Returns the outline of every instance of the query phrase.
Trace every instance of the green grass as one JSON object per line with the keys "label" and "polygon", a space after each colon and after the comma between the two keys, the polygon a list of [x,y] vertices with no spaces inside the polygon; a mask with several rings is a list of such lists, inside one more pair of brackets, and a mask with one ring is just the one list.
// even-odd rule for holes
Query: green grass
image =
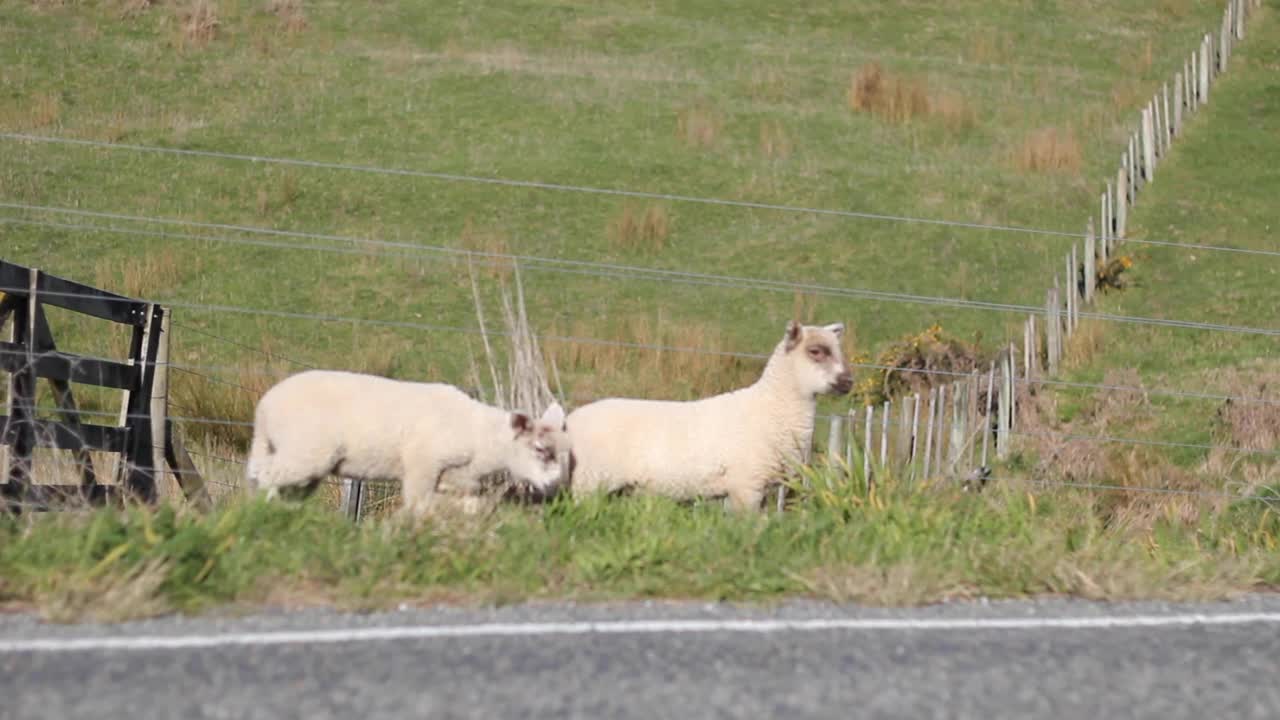
{"label": "green grass", "polygon": [[814,489],[802,494],[783,515],[730,514],[717,504],[680,505],[654,498],[559,500],[540,507],[503,507],[490,517],[445,519],[413,528],[382,520],[353,525],[314,501],[295,508],[279,504],[228,502],[207,515],[164,508],[0,520],[0,606],[33,607],[52,619],[119,619],[173,611],[196,612],[222,606],[329,604],[354,608],[382,608],[405,602],[505,603],[533,599],[601,600],[655,597],[765,602],[796,596],[908,606],[945,599],[1063,594],[1097,598],[1222,598],[1280,580],[1275,546],[1280,519],[1265,503],[1211,503],[1139,494],[1032,493],[1010,486],[980,495],[882,484],[874,494],[837,471],[811,472]]}
{"label": "green grass", "polygon": [[[289,34],[264,2],[219,0],[217,35],[204,47],[182,39],[183,0],[125,13],[134,3],[12,3],[0,9],[0,128],[42,134],[971,221],[1079,230],[1139,105],[1218,16],[1218,3],[1187,0],[1093,5],[982,1],[896,5],[824,2],[783,12],[763,1],[724,9],[696,4],[445,4],[396,0],[371,6],[303,2],[307,29]],[[630,201],[599,196],[7,141],[0,142],[0,200],[256,225],[437,245],[467,245],[466,235],[514,252],[1038,305],[1065,246],[1060,241],[1012,234],[663,202],[670,232],[661,251],[615,242],[611,229]],[[150,297],[469,327],[475,324],[464,271],[437,257],[408,261],[4,226],[5,258],[118,288],[126,265],[165,246],[175,255],[172,274],[144,278],[130,289]],[[537,326],[626,339],[635,318],[718,329],[724,349],[767,353],[793,309],[790,295],[529,272],[531,313]],[[345,368],[370,346],[390,354],[396,375],[464,381],[466,335],[179,310],[187,323],[319,364]],[[822,299],[815,315],[849,323],[862,350],[938,322],[958,336],[1003,337],[1012,318],[1000,314],[917,305]],[[899,123],[851,111],[846,98],[852,74],[870,61],[972,111],[971,124],[930,116]],[[1052,125],[1080,138],[1079,170],[1061,173],[1021,171],[1014,160],[1028,135]],[[188,363],[229,364],[254,355],[189,333],[175,332],[176,358]],[[667,386],[659,375],[635,388],[651,395],[687,396],[693,389]],[[584,401],[599,388],[576,389],[594,368],[565,368],[573,398]],[[680,133],[681,122],[714,128],[709,133]]]}
{"label": "green grass", "polygon": [[[0,4],[0,130],[133,143],[1068,230],[1081,229],[1144,101],[1219,19],[1220,2],[1080,3],[974,1],[901,5],[827,2],[783,10],[754,0],[731,13],[703,4],[573,4],[305,3],[306,29],[286,33],[266,3],[221,0],[217,35],[203,48],[183,37],[181,12],[194,3],[31,3]],[[797,595],[901,605],[969,595],[1210,598],[1276,583],[1276,516],[1268,503],[1130,493],[1085,493],[1024,487],[1026,476],[1267,493],[1276,483],[1274,461],[1235,465],[1202,452],[1084,444],[1073,450],[1082,472],[1024,442],[983,495],[892,486],[874,499],[858,483],[814,473],[819,488],[780,516],[732,516],[713,504],[680,505],[644,498],[501,508],[490,518],[407,529],[380,522],[349,525],[318,500],[301,509],[226,501],[207,516],[164,508],[0,520],[0,602],[36,606],[50,618],[121,617],[232,604],[323,602],[369,608],[404,601],[502,602],[533,598],[612,599],[656,596],[764,601]],[[400,241],[1036,305],[1067,250],[1066,240],[900,223],[619,198],[0,140],[0,200]],[[0,225],[3,258],[125,293],[153,298],[466,327],[475,325],[466,268],[441,259],[352,256]],[[747,352],[767,352],[792,314],[849,323],[857,351],[870,354],[937,321],[953,337],[1004,340],[1022,318],[971,310],[526,272],[531,319],[542,332]],[[1274,249],[1280,31],[1274,1],[1258,15],[1206,108],[1195,116],[1131,216],[1131,236]],[[380,328],[179,309],[178,323],[314,364],[467,384],[467,354],[479,341],[456,332]],[[1128,326],[1102,328],[1102,350],[1068,368],[1067,379],[1237,393],[1276,373],[1274,338]],[[1263,259],[1133,246],[1132,287],[1099,303],[1105,312],[1269,327],[1277,268]],[[758,363],[559,347],[560,369],[575,404],[607,392],[689,398],[749,381]],[[1195,443],[1241,442],[1204,401],[1128,401],[1116,393],[1043,393],[1043,423],[1071,430]],[[849,79],[867,62],[972,112],[971,123],[929,115],[898,123],[848,108]],[[245,367],[220,377],[258,392],[264,357],[179,326],[173,336],[176,362]],[[237,389],[174,375],[176,413],[246,417],[251,404]],[[1078,170],[1029,173],[1016,162],[1025,138],[1052,126],[1079,139]],[[118,355],[124,340],[62,314],[52,318],[63,349]],[[620,232],[626,212],[665,218],[661,242]],[[206,476],[231,486],[239,468],[200,455]],[[85,391],[82,406],[112,412],[118,399]],[[243,432],[199,450],[231,457]],[[490,303],[502,271],[480,273]]]}
{"label": "green grass", "polygon": [[[1275,20],[1276,3],[1269,3],[1251,24],[1245,41],[1232,56],[1230,66],[1211,92],[1209,104],[1192,119],[1131,215],[1131,237],[1269,251],[1280,250],[1275,200],[1280,191],[1280,149],[1273,140],[1280,131],[1280,49],[1280,25]],[[1115,325],[1104,328],[1102,350],[1067,373],[1068,379],[1096,382],[1110,375],[1149,387],[1276,399],[1280,338],[1231,332]],[[1280,285],[1280,258],[1189,249],[1129,244],[1120,250],[1135,257],[1130,289],[1105,297],[1100,307],[1104,311],[1127,315],[1181,319],[1257,328],[1276,328],[1277,289]],[[1248,417],[1219,418],[1222,401],[1151,397],[1145,407],[1107,428],[1113,434],[1198,444],[1218,444],[1275,452],[1280,419],[1280,404],[1235,405],[1229,412],[1248,411]],[[1275,457],[1189,448],[1162,451],[1163,457],[1177,466],[1248,485],[1268,482],[1279,466]],[[1069,393],[1059,393],[1061,409],[1080,402]]]}

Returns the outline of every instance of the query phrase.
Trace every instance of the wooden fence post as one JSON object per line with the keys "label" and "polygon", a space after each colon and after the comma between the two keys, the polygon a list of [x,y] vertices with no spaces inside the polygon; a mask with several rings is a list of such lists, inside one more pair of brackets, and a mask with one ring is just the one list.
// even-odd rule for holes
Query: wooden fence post
{"label": "wooden fence post", "polygon": [[981,467],[987,467],[988,449],[989,437],[991,430],[992,420],[991,415],[993,402],[995,363],[993,360],[988,377],[986,403],[985,412],[982,423],[982,444]]}
{"label": "wooden fence post", "polygon": [[157,349],[153,364],[150,370],[153,376],[150,398],[150,436],[154,485],[157,497],[174,493],[175,487],[163,485],[162,480],[166,463],[168,384],[168,363],[170,339],[170,319],[168,310],[160,305],[155,308],[159,314],[159,335],[157,341]]}
{"label": "wooden fence post", "polygon": [[1153,182],[1155,158],[1153,144],[1154,134],[1152,112],[1150,104],[1142,110],[1142,123],[1141,127],[1143,154],[1143,172],[1145,183]]}
{"label": "wooden fence post", "polygon": [[6,430],[9,447],[6,475],[8,485],[5,489],[10,497],[16,498],[19,504],[16,509],[20,512],[22,502],[33,481],[33,458],[36,445],[35,423],[36,415],[36,359],[34,353],[36,334],[35,324],[39,309],[38,287],[40,271],[33,268],[28,271],[28,296],[25,303],[17,304],[12,313],[13,329],[11,333],[12,342],[21,349],[23,356],[22,368],[10,373],[8,422]]}
{"label": "wooden fence post", "polygon": [[874,406],[867,404],[866,409],[864,436],[864,451],[863,464],[864,480],[869,490],[872,486],[871,475],[872,471],[871,464],[871,458],[873,453],[872,446],[872,438],[874,415]]}
{"label": "wooden fence post", "polygon": [[845,462],[850,478],[852,478],[853,468],[853,449],[856,444],[856,410],[850,409],[847,413],[847,426],[845,434]]}
{"label": "wooden fence post", "polygon": [[898,418],[896,435],[892,455],[898,467],[904,470],[909,459],[911,424],[911,415],[908,409],[912,399],[908,394],[901,397],[900,411]]}
{"label": "wooden fence post", "polygon": [[1169,150],[1174,133],[1171,123],[1170,108],[1169,85],[1167,81],[1162,86],[1162,98],[1163,108],[1162,115],[1164,124],[1161,139],[1165,149],[1166,155]]}
{"label": "wooden fence post", "polygon": [[1046,350],[1049,376],[1056,376],[1057,372],[1056,339],[1057,311],[1056,288],[1049,288],[1046,293],[1046,317],[1045,321],[1046,343]]}
{"label": "wooden fence post", "polygon": [[[4,510],[3,492],[9,480],[10,459],[10,451],[7,442],[10,430],[9,423],[13,415],[14,402],[16,391],[14,386],[16,379],[16,374],[10,373],[4,384],[5,390],[5,399],[3,410],[6,421],[0,424],[0,510]],[[13,316],[13,322],[8,324],[9,329],[6,338],[9,343],[17,345],[19,317],[15,308],[7,311],[0,308],[0,330],[3,330],[9,316]],[[7,300],[0,300],[6,303],[6,309],[14,300],[13,296],[6,296]]]}
{"label": "wooden fence post", "polygon": [[937,429],[935,435],[935,445],[934,472],[936,476],[945,472],[943,465],[943,451],[945,443],[944,431],[946,423],[946,403],[947,397],[946,384],[938,386],[938,405],[939,409],[936,415]]}
{"label": "wooden fence post", "polygon": [[1184,82],[1182,74],[1178,72],[1175,76],[1173,95],[1173,113],[1172,136],[1175,138],[1179,137],[1182,131],[1183,113],[1183,96]]}
{"label": "wooden fence post", "polygon": [[953,395],[951,421],[946,465],[948,472],[954,474],[961,461],[966,433],[968,407],[967,406],[968,394],[960,391],[965,388],[961,380],[953,383]]}
{"label": "wooden fence post", "polygon": [[[1115,196],[1115,228],[1114,233],[1108,233],[1108,245],[1124,237],[1126,229],[1127,213],[1126,192],[1123,188],[1128,184],[1126,169],[1123,162],[1118,171],[1117,184]],[[1109,249],[1104,245],[1103,257],[1105,261]]]}
{"label": "wooden fence post", "polygon": [[967,414],[966,427],[967,425],[966,440],[969,448],[968,469],[973,469],[976,453],[976,441],[974,431],[981,427],[981,419],[979,415],[979,400],[978,373],[975,367],[966,380],[967,398],[966,402]]}
{"label": "wooden fence post", "polygon": [[887,466],[888,458],[888,445],[892,403],[886,399],[882,409],[880,447],[880,464],[881,472]]}
{"label": "wooden fence post", "polygon": [[842,453],[841,442],[842,419],[840,415],[835,415],[830,418],[830,423],[827,444],[827,451],[828,465],[835,466]]}
{"label": "wooden fence post", "polygon": [[1001,396],[999,406],[999,420],[996,446],[998,459],[1006,459],[1008,452],[1009,434],[1011,429],[1012,419],[1012,369],[1010,365],[1011,355],[1005,354],[1002,364],[1001,383]]}
{"label": "wooden fence post", "polygon": [[931,388],[929,392],[928,406],[923,464],[922,479],[927,481],[930,476],[935,414],[937,410],[937,392],[938,388]]}
{"label": "wooden fence post", "polygon": [[909,454],[908,463],[912,465],[914,472],[914,467],[917,457],[921,397],[918,392],[913,395],[913,407],[911,425],[910,452]]}
{"label": "wooden fence post", "polygon": [[1197,97],[1199,106],[1204,104],[1208,101],[1209,79],[1209,65],[1211,49],[1211,42],[1210,37],[1207,33],[1203,38],[1200,46],[1199,59]]}

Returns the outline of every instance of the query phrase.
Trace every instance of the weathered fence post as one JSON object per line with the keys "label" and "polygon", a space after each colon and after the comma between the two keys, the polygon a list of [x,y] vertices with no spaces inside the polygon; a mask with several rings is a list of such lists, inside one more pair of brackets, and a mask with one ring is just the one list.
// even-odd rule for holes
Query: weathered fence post
{"label": "weathered fence post", "polygon": [[1151,104],[1142,109],[1141,127],[1143,154],[1143,166],[1144,179],[1146,183],[1152,182],[1154,178],[1155,155],[1153,146],[1154,134],[1152,111]]}
{"label": "weathered fence post", "polygon": [[1001,394],[998,409],[998,432],[996,442],[997,459],[1006,459],[1008,452],[1009,433],[1011,428],[1012,408],[1011,392],[1012,384],[1012,371],[1010,365],[1011,356],[1006,353],[1001,361]]}
{"label": "weathered fence post", "polygon": [[167,485],[162,493],[162,479],[166,462],[165,453],[167,441],[168,363],[170,339],[170,318],[166,307],[157,307],[160,317],[157,350],[153,365],[150,371],[153,376],[150,399],[152,468],[154,472],[154,483],[157,496],[172,493],[175,488]]}
{"label": "weathered fence post", "polygon": [[1183,111],[1183,90],[1184,82],[1180,72],[1175,77],[1173,96],[1173,112],[1172,137],[1177,138],[1182,133]]}
{"label": "weathered fence post", "polygon": [[842,437],[842,419],[840,415],[835,415],[830,418],[830,421],[827,444],[827,452],[828,464],[832,466],[837,465],[838,460],[841,456],[842,450],[840,446]]}
{"label": "weathered fence post", "polygon": [[985,414],[982,423],[982,446],[981,467],[987,467],[988,450],[989,436],[991,432],[992,419],[991,417],[993,401],[994,386],[995,363],[993,360],[988,377]]}
{"label": "weathered fence post", "polygon": [[888,448],[891,408],[892,408],[891,401],[886,400],[882,409],[880,447],[880,467],[882,472],[887,465],[888,459]]}
{"label": "weathered fence post", "polygon": [[874,406],[866,405],[866,419],[864,431],[864,442],[863,446],[864,450],[863,464],[864,480],[867,484],[868,490],[872,487],[871,472],[872,474],[871,462],[872,452],[872,438],[874,415]]}
{"label": "weathered fence post", "polygon": [[928,406],[923,464],[922,479],[927,481],[930,476],[935,414],[937,411],[937,392],[938,388],[930,388]]}
{"label": "weathered fence post", "polygon": [[1210,35],[1206,34],[1201,43],[1199,54],[1199,58],[1197,100],[1199,105],[1205,104],[1208,100],[1211,45]]}
{"label": "weathered fence post", "polygon": [[36,362],[34,347],[36,338],[35,323],[39,308],[38,294],[39,270],[33,268],[28,270],[28,296],[25,303],[15,303],[12,314],[13,329],[10,333],[17,352],[22,352],[22,365],[10,372],[8,420],[6,430],[9,449],[6,471],[8,485],[6,489],[11,495],[21,498],[33,482],[33,457],[37,442],[35,430],[36,406]]}
{"label": "weathered fence post", "polygon": [[852,478],[853,468],[853,449],[856,444],[856,410],[851,408],[847,414],[847,425],[845,451],[845,464],[851,479]]}
{"label": "weathered fence post", "polygon": [[1162,94],[1163,110],[1162,114],[1164,125],[1163,130],[1162,141],[1164,145],[1166,154],[1170,148],[1174,132],[1172,128],[1170,110],[1169,85],[1167,81],[1162,85]]}
{"label": "weathered fence post", "polygon": [[353,522],[357,522],[361,519],[363,501],[365,496],[365,481],[356,478],[342,477],[341,481],[340,498],[340,511]]}
{"label": "weathered fence post", "polygon": [[935,433],[935,444],[934,473],[941,474],[945,472],[943,465],[943,451],[945,443],[944,429],[946,424],[946,384],[938,386],[938,404],[939,410],[936,415],[937,429]]}
{"label": "weathered fence post", "polygon": [[[1048,372],[1050,376],[1056,376],[1058,369],[1058,310],[1057,291],[1054,287],[1047,289],[1045,330],[1046,334]],[[1055,287],[1057,281],[1055,276]]]}
{"label": "weathered fence post", "polygon": [[912,467],[914,473],[914,465],[917,459],[920,410],[921,397],[918,392],[913,395],[913,407],[911,423],[910,451],[908,461]]}

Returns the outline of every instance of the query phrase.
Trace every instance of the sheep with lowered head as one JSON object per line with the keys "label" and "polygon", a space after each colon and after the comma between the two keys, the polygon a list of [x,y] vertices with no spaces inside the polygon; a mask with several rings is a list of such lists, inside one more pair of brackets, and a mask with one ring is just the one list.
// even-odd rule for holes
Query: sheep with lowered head
{"label": "sheep with lowered head", "polygon": [[327,474],[366,480],[401,480],[404,512],[418,516],[430,511],[439,493],[473,498],[483,490],[482,480],[502,470],[542,491],[554,487],[561,478],[561,461],[568,457],[569,442],[564,430],[564,412],[557,403],[549,407],[540,419],[482,404],[449,384],[408,382],[343,371],[313,370],[292,375],[266,391],[256,406],[253,437],[246,476],[249,489],[266,489],[270,498],[282,493],[309,495]]}
{"label": "sheep with lowered head", "polygon": [[845,394],[852,388],[852,378],[839,346],[845,325],[805,326],[791,320],[757,383],[719,396],[688,402],[613,398],[590,403],[569,414],[567,425],[575,460],[571,484],[575,495],[631,489],[678,498],[724,497],[737,509],[758,509],[767,487],[802,459],[813,435],[817,394]]}

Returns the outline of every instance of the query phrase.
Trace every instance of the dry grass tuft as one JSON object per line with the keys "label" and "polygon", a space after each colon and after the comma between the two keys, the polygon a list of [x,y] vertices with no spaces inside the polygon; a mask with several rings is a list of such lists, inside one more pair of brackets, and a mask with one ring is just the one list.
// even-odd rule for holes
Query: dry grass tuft
{"label": "dry grass tuft", "polygon": [[48,127],[56,124],[61,116],[62,106],[60,97],[53,93],[42,93],[35,96],[32,101],[27,128],[32,129]]}
{"label": "dry grass tuft", "polygon": [[630,251],[642,251],[657,252],[664,249],[670,233],[670,220],[664,205],[650,204],[642,210],[630,202],[625,202],[619,215],[610,221],[607,234],[615,247]]}
{"label": "dry grass tuft", "polygon": [[141,15],[159,4],[159,0],[124,0],[121,5],[120,16],[125,19],[136,17]]}
{"label": "dry grass tuft", "polygon": [[759,145],[761,152],[766,158],[783,160],[790,157],[793,148],[792,143],[780,122],[766,120],[761,123],[759,133]]}
{"label": "dry grass tuft", "polygon": [[259,216],[266,217],[276,212],[281,211],[287,212],[293,208],[302,194],[297,174],[293,172],[285,172],[280,174],[273,187],[270,184],[258,187],[255,208]]}
{"label": "dry grass tuft", "polygon": [[[550,340],[544,341],[547,356],[571,387],[569,404],[580,404],[604,397],[621,396],[680,400],[709,396],[755,382],[763,367],[763,360],[717,355],[727,351],[719,327],[712,323],[668,321],[660,312],[655,318],[648,315],[635,315],[625,320],[622,327],[611,332],[603,331],[594,322],[579,320],[568,328],[552,326],[549,335],[600,339],[600,344]],[[669,347],[673,350],[638,348],[634,344]],[[673,348],[696,348],[700,352],[685,352]]]}
{"label": "dry grass tuft", "polygon": [[1063,358],[1064,365],[1068,368],[1076,368],[1089,365],[1101,350],[1105,340],[1106,328],[1101,321],[1090,319],[1081,319],[1074,333],[1065,343]]}
{"label": "dry grass tuft", "polygon": [[968,51],[968,57],[970,61],[979,64],[998,64],[1005,63],[1014,56],[1014,50],[1012,38],[1008,33],[999,32],[987,27],[982,30],[973,34]]}
{"label": "dry grass tuft", "polygon": [[97,261],[94,270],[94,286],[135,298],[154,298],[174,289],[191,273],[199,274],[201,265],[198,256],[178,256],[170,246],[165,246],[158,250],[126,258],[105,256]]}
{"label": "dry grass tuft", "polygon": [[886,72],[878,62],[864,64],[853,76],[847,94],[848,105],[853,111],[869,113],[891,124],[905,124],[917,119],[937,118],[949,129],[960,130],[970,126],[976,121],[976,115],[963,96],[952,91],[932,92],[924,79],[893,75]]}
{"label": "dry grass tuft", "polygon": [[303,0],[269,0],[267,10],[278,18],[281,28],[288,34],[297,34],[307,29],[309,25],[303,7]]}
{"label": "dry grass tuft", "polygon": [[488,277],[504,282],[510,279],[513,267],[512,262],[508,257],[512,252],[506,235],[500,231],[478,228],[470,215],[465,220],[459,238],[461,247],[477,254],[472,261],[477,271]]}
{"label": "dry grass tuft", "polygon": [[[950,373],[967,374],[985,367],[987,360],[976,343],[970,343],[949,335],[937,323],[922,332],[905,336],[886,347],[874,360],[874,364],[891,369],[867,369],[856,383],[855,392],[865,404],[877,404],[891,398],[917,392],[927,393],[934,386],[952,382],[954,378]],[[870,362],[870,358],[856,357],[857,362]]]}
{"label": "dry grass tuft", "polygon": [[863,66],[854,74],[848,92],[848,105],[855,111],[872,113],[891,123],[903,123],[929,113],[929,101],[927,84],[918,79],[887,75],[879,63],[873,62]]}
{"label": "dry grass tuft", "polygon": [[181,47],[192,46],[198,48],[204,48],[217,37],[221,25],[215,0],[193,0],[187,6],[177,8],[180,31]]}
{"label": "dry grass tuft", "polygon": [[[1219,408],[1214,419],[1220,438],[1234,447],[1249,450],[1270,451],[1280,447],[1280,406],[1272,402],[1249,402],[1226,400]],[[1233,383],[1229,391],[1231,395],[1251,400],[1265,400],[1274,398],[1275,394],[1269,387],[1275,387],[1280,378],[1273,373],[1268,373],[1260,377],[1255,376],[1251,382],[1242,378]]]}
{"label": "dry grass tuft", "polygon": [[1074,174],[1079,172],[1082,162],[1082,148],[1073,129],[1061,129],[1054,126],[1034,131],[1026,137],[1015,154],[1014,163],[1018,169],[1028,172],[1050,172]]}
{"label": "dry grass tuft", "polygon": [[38,605],[42,618],[51,622],[80,622],[89,621],[106,623],[157,616],[170,611],[169,603],[161,596],[160,589],[167,576],[168,564],[164,559],[154,559],[124,573],[111,573],[109,564],[105,560],[86,574],[68,577],[38,599]]}
{"label": "dry grass tuft", "polygon": [[865,603],[878,606],[913,606],[931,602],[942,602],[969,599],[979,594],[979,589],[963,581],[956,572],[940,572],[934,562],[920,561],[904,561],[887,567],[865,566],[845,566],[821,567],[794,578],[815,596],[841,603]]}
{"label": "dry grass tuft", "polygon": [[676,134],[686,145],[693,147],[710,147],[715,144],[723,127],[723,121],[719,113],[702,103],[678,111]]}

